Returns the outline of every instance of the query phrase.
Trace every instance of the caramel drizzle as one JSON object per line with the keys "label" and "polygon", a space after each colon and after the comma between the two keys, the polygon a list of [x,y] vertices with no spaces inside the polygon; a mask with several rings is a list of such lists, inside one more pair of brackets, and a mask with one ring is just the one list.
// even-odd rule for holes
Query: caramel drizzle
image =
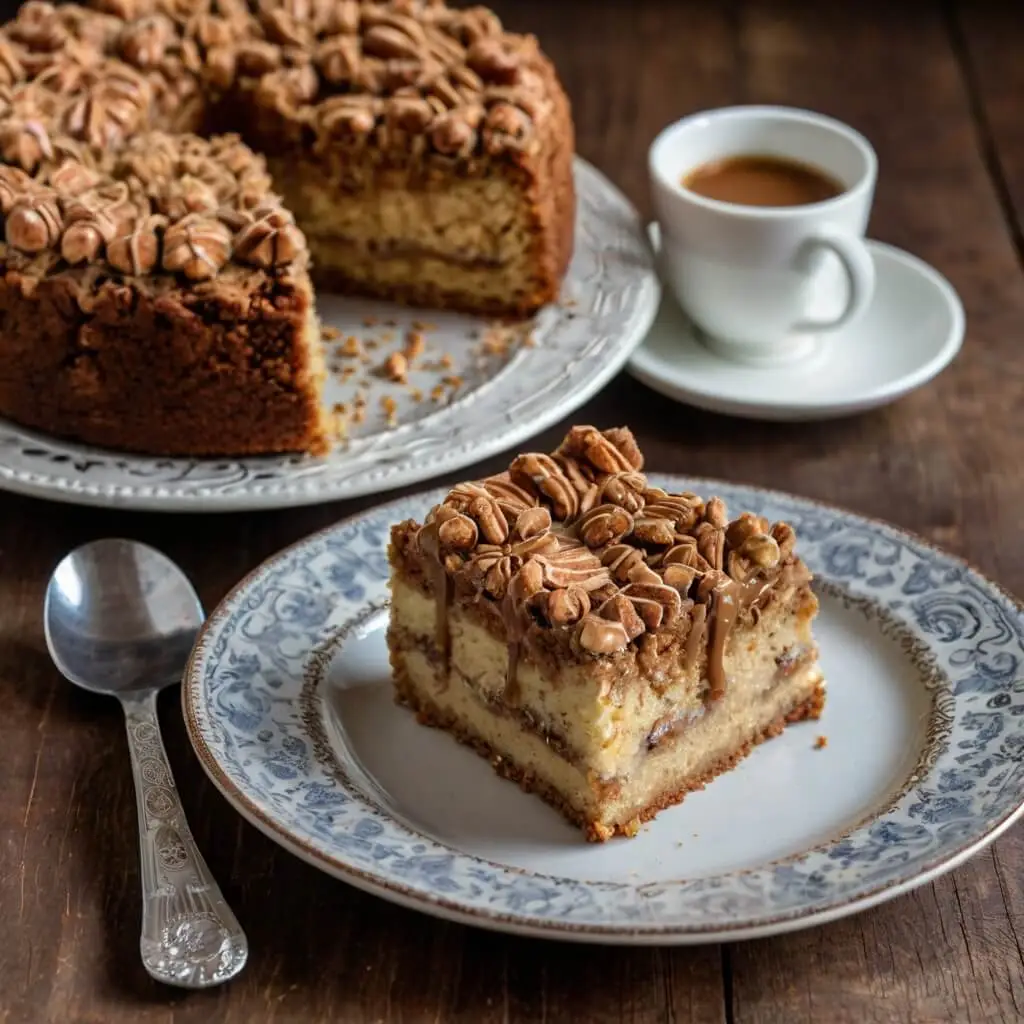
{"label": "caramel drizzle", "polygon": [[690,671],[697,660],[706,630],[707,604],[695,604],[692,610],[692,620],[691,629],[686,641],[684,652],[684,671]]}
{"label": "caramel drizzle", "polygon": [[[744,584],[730,581],[713,592],[711,611],[711,631],[708,650],[707,676],[709,683],[708,700],[713,703],[724,696],[728,682],[724,664],[725,649],[734,624],[739,615],[758,600],[773,584],[774,580],[754,580]],[[687,651],[690,647],[688,638]]]}

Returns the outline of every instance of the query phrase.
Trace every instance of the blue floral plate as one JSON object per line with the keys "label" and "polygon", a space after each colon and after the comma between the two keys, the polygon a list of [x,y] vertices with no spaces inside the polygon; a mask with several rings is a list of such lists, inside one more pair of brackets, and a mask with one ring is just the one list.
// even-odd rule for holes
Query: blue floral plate
{"label": "blue floral plate", "polygon": [[634,839],[589,845],[548,806],[494,775],[485,761],[392,702],[385,642],[388,528],[401,517],[422,515],[442,492],[407,498],[363,513],[284,551],[244,580],[210,617],[189,663],[182,697],[190,739],[210,777],[240,813],[287,849],[343,880],[407,906],[466,923],[544,937],[615,943],[693,943],[748,938],[830,921],[897,896],[949,870],[990,842],[1020,816],[1024,791],[1024,612],[1015,601],[961,562],[892,527],[797,498],[733,485],[653,476],[660,485],[722,495],[733,509],[750,509],[795,525],[803,555],[817,575],[822,607],[817,629],[829,691],[822,720],[795,725],[701,792],[661,814]]}

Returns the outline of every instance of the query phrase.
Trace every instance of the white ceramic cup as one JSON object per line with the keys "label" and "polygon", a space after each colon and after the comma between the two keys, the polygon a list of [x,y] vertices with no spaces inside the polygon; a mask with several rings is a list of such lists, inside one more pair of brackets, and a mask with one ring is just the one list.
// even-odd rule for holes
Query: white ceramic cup
{"label": "white ceramic cup", "polygon": [[[778,363],[805,357],[821,334],[841,328],[865,312],[874,290],[874,265],[863,239],[870,213],[877,171],[877,157],[864,136],[834,119],[808,111],[772,106],[741,106],[694,114],[666,127],[653,142],[649,155],[649,171],[660,236],[661,271],[685,312],[705,335],[704,342],[727,357],[749,362]],[[782,157],[818,168],[844,186],[841,195],[821,202],[789,207],[748,206],[706,198],[684,187],[683,178],[704,164],[742,155]]]}

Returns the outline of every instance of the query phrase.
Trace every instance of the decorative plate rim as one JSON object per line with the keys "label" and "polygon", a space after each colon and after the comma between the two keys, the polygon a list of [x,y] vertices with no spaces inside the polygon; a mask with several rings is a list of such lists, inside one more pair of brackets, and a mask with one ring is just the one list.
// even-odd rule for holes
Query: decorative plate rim
{"label": "decorative plate rim", "polygon": [[[194,708],[202,682],[199,674],[213,633],[229,615],[237,598],[292,554],[374,513],[384,515],[413,501],[427,502],[442,495],[445,488],[433,488],[413,494],[400,496],[345,517],[281,549],[243,577],[227,592],[201,628],[182,679],[181,702],[188,738],[208,778],[242,817],[285,849],[328,874],[369,893],[409,908],[467,925],[533,937],[600,944],[681,945],[744,940],[794,931],[841,919],[911,891],[949,872],[997,839],[1024,814],[1024,793],[1015,805],[946,852],[920,866],[908,877],[892,879],[808,913],[797,908],[746,922],[710,925],[586,923],[560,921],[526,912],[513,913],[475,907],[435,892],[425,892],[380,874],[374,874],[321,851],[280,824],[230,778],[207,742]],[[1001,598],[1015,614],[1024,619],[1024,602],[964,559],[941,548],[912,530],[837,505],[775,489],[719,479],[650,472],[652,480],[677,482],[702,493],[712,493],[718,488],[743,490],[769,501],[791,502],[819,512],[834,513],[941,558],[948,567],[962,570]],[[847,834],[886,813],[883,806],[843,832]],[[495,863],[496,867],[512,874],[543,877],[541,873]],[[455,854],[486,864],[486,859],[451,848]],[[804,856],[808,850],[769,862],[773,865]],[[766,866],[727,872],[728,876],[741,876]],[[581,882],[585,885],[615,885],[619,883]]]}
{"label": "decorative plate rim", "polygon": [[[603,267],[609,252],[624,251],[625,257],[596,284],[585,277],[581,293],[594,297],[590,308],[559,312],[554,329],[565,334],[569,320],[587,325],[585,351],[578,346],[561,353],[562,391],[541,402],[534,387],[527,390],[528,398],[516,398],[514,369],[508,365],[487,382],[488,387],[502,379],[510,394],[484,415],[480,410],[493,404],[493,391],[487,403],[457,402],[432,414],[428,448],[408,442],[424,432],[422,419],[358,440],[349,460],[341,453],[335,471],[332,459],[310,460],[294,455],[243,458],[173,459],[114,451],[55,438],[0,418],[0,490],[74,504],[110,506],[150,511],[213,512],[300,507],[380,493],[426,481],[512,448],[561,419],[595,395],[624,366],[655,320],[662,290],[640,214],[625,194],[601,171],[579,156],[575,157],[579,218],[591,202],[601,205],[600,212],[578,223],[579,238],[591,224],[607,244],[587,248]],[[58,473],[49,468],[20,467],[2,454],[6,448],[45,455],[46,466],[101,462],[110,479],[102,482],[83,480],[84,471]],[[198,470],[213,472],[219,467],[233,475],[226,482],[216,476],[187,486],[181,481]],[[627,298],[621,309],[610,307],[606,297],[613,291]],[[527,414],[517,415],[513,402],[533,401]],[[281,473],[280,478],[265,480],[267,474]],[[141,475],[130,478],[131,466]]]}

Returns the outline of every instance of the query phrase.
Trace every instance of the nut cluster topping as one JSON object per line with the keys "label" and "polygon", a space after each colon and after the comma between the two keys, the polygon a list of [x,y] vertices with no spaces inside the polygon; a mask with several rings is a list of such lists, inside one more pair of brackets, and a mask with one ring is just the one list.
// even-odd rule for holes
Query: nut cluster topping
{"label": "nut cluster topping", "polygon": [[498,603],[509,629],[521,633],[524,620],[543,628],[570,629],[577,650],[595,656],[619,653],[644,635],[670,630],[695,603],[710,603],[727,594],[736,602],[755,601],[768,592],[794,558],[795,535],[791,527],[747,512],[730,523],[725,504],[715,496],[705,502],[692,493],[670,493],[649,483],[643,473],[643,457],[628,429],[599,430],[589,426],[574,427],[554,453],[520,454],[503,475],[456,486],[432,512],[418,535],[422,553],[438,560],[458,586]]}
{"label": "nut cluster topping", "polygon": [[[231,262],[275,274],[306,258],[305,238],[273,192],[264,164],[234,136],[208,140],[161,132],[201,124],[206,106],[228,96],[263,113],[256,115],[311,139],[316,149],[360,147],[462,160],[512,158],[536,145],[553,100],[545,63],[533,38],[506,33],[497,17],[482,7],[452,10],[441,0],[91,0],[87,6],[26,0],[13,20],[0,28],[0,210],[7,244],[29,255],[50,251],[72,266],[104,260],[116,273],[138,275],[160,270],[204,281]],[[600,463],[616,440],[603,441],[598,437],[573,438],[573,450],[516,466],[513,485],[563,496],[551,510],[560,521],[610,502],[632,514],[641,486],[631,477],[633,456],[625,451],[611,469]]]}

